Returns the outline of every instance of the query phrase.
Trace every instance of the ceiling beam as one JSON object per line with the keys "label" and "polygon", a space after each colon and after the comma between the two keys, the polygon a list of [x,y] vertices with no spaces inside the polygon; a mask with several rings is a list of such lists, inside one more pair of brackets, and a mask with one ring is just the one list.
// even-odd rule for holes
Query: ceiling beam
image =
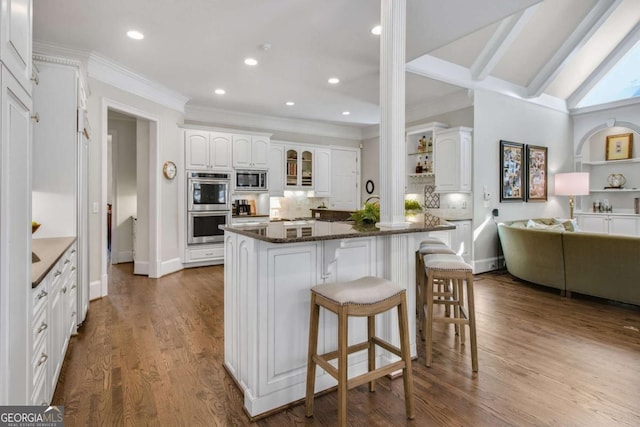
{"label": "ceiling beam", "polygon": [[472,80],[483,80],[490,74],[506,52],[538,7],[537,4],[502,20],[495,32],[479,54],[470,68]]}
{"label": "ceiling beam", "polygon": [[588,77],[567,99],[567,106],[573,109],[618,62],[640,39],[640,21],[632,29],[612,51],[595,69]]}
{"label": "ceiling beam", "polygon": [[548,95],[544,94],[537,98],[532,99],[528,98],[527,88],[501,79],[490,76],[481,81],[472,80],[470,69],[441,59],[430,55],[424,55],[406,64],[406,71],[429,78],[473,90],[485,90],[494,92],[524,100],[531,103],[547,107],[558,111],[567,112],[566,103],[564,100]]}
{"label": "ceiling beam", "polygon": [[540,96],[553,81],[565,65],[569,62],[572,57],[589,39],[600,27],[606,20],[614,10],[618,7],[622,0],[599,0],[593,7],[572,33],[565,41],[552,57],[542,68],[532,80],[528,87],[528,96],[534,98]]}

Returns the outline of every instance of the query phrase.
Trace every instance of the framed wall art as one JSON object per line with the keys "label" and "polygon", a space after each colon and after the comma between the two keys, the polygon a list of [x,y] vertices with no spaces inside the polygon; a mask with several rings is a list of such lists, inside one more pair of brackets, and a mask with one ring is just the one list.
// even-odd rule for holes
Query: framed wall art
{"label": "framed wall art", "polygon": [[501,167],[500,188],[500,202],[521,201],[525,200],[523,175],[524,165],[524,144],[500,140],[500,163]]}
{"label": "framed wall art", "polygon": [[527,201],[535,202],[542,201],[547,201],[547,147],[528,145],[526,147],[527,171],[527,192],[526,197]]}
{"label": "framed wall art", "polygon": [[606,137],[606,160],[622,160],[631,158],[632,151],[633,133],[625,133],[627,134],[610,135]]}

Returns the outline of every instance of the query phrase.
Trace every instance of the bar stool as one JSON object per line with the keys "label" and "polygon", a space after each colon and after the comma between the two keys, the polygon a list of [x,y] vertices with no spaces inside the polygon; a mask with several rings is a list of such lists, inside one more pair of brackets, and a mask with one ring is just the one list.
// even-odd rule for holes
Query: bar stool
{"label": "bar stool", "polygon": [[[473,373],[478,371],[477,349],[473,281],[473,268],[459,256],[453,255],[436,254],[423,257],[427,277],[426,285],[423,290],[425,298],[425,324],[423,328],[425,331],[426,351],[425,362],[427,367],[431,366],[432,356],[432,335],[434,322],[452,323],[458,326],[457,331],[459,331],[461,343],[464,344],[465,338],[464,330],[465,324],[469,326],[471,346],[472,367]],[[437,299],[434,290],[434,282],[440,280],[451,283],[453,292],[451,298]],[[454,306],[454,317],[438,317],[434,316],[433,304],[443,304]],[[464,303],[465,285],[466,283],[467,307]]]}
{"label": "bar stool", "polygon": [[[313,416],[314,390],[317,364],[338,381],[338,417],[340,426],[347,426],[347,391],[368,382],[370,392],[375,391],[375,380],[402,368],[403,374],[406,414],[409,419],[414,419],[413,382],[411,368],[406,298],[406,291],[392,282],[381,278],[368,276],[351,281],[317,285],[311,288],[311,308],[306,388],[306,417]],[[338,350],[321,355],[317,355],[317,348],[320,306],[338,315]],[[401,349],[375,336],[375,315],[388,311],[397,306]],[[348,347],[348,316],[368,317],[368,340]],[[347,363],[348,354],[368,349],[368,372],[348,380]],[[375,344],[401,358],[400,360],[376,369],[375,364]],[[328,361],[338,358],[337,369]]]}
{"label": "bar stool", "polygon": [[[448,254],[455,255],[455,252],[444,243],[438,239],[432,237],[422,241],[415,255],[416,275],[416,307],[418,311],[418,322],[419,328],[422,332],[423,318],[423,310],[420,308],[423,307],[423,295],[422,290],[426,279],[423,258],[426,255],[441,254]],[[441,288],[440,291],[445,293],[445,282],[437,282],[436,285]],[[446,308],[446,315],[449,315],[448,305]]]}

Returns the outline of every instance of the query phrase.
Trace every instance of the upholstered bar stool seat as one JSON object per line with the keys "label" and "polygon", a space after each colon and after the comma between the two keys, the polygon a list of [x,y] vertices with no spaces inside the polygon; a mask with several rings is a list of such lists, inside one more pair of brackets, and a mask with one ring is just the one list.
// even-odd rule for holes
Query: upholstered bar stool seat
{"label": "upholstered bar stool seat", "polygon": [[[347,426],[347,391],[368,382],[370,391],[375,391],[375,379],[402,369],[404,386],[406,414],[411,420],[414,416],[413,389],[406,297],[406,290],[391,282],[382,278],[367,276],[352,281],[317,285],[311,288],[311,308],[307,370],[306,407],[306,417],[313,416],[313,408],[316,368],[317,364],[338,381],[338,417],[340,426]],[[321,355],[317,355],[317,348],[320,306],[338,315],[338,350]],[[375,315],[385,312],[397,307],[400,341],[399,348],[375,336]],[[367,317],[368,341],[348,346],[348,316]],[[368,349],[368,372],[350,379],[347,372],[347,354]],[[376,345],[398,356],[400,360],[379,368],[375,367],[375,349]],[[329,361],[338,358],[337,369]]]}
{"label": "upholstered bar stool seat", "polygon": [[[428,238],[431,240],[423,240],[416,252],[415,267],[416,265],[416,307],[419,320],[418,324],[421,331],[423,315],[422,317],[423,296],[421,292],[425,279],[426,281],[423,259],[424,255],[443,254],[448,254],[455,255],[455,252],[440,240],[435,238]],[[441,282],[436,284],[441,287]],[[444,292],[444,288],[440,290]]]}
{"label": "upholstered bar stool seat", "polygon": [[[472,368],[474,372],[478,372],[477,348],[473,283],[473,271],[472,266],[468,264],[459,256],[445,255],[435,255],[424,256],[424,263],[427,277],[426,284],[423,290],[424,296],[425,323],[423,330],[425,334],[426,348],[425,364],[431,366],[432,356],[433,322],[454,323],[459,331],[461,343],[465,342],[464,331],[465,325],[469,326],[471,346]],[[434,282],[440,280],[451,283],[452,291],[451,298],[439,299],[434,291]],[[452,305],[454,309],[454,317],[438,317],[434,316],[433,304],[441,304]],[[465,287],[467,303],[465,306]]]}

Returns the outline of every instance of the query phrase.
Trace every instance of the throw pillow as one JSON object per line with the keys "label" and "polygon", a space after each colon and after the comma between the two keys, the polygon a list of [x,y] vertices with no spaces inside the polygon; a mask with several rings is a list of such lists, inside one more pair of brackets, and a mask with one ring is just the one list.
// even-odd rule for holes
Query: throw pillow
{"label": "throw pillow", "polygon": [[564,231],[565,229],[563,225],[561,224],[548,225],[540,223],[537,222],[530,219],[527,223],[527,228],[543,230],[549,230]]}
{"label": "throw pillow", "polygon": [[554,218],[554,224],[560,224],[563,226],[566,231],[575,232],[581,231],[575,218],[574,219]]}

